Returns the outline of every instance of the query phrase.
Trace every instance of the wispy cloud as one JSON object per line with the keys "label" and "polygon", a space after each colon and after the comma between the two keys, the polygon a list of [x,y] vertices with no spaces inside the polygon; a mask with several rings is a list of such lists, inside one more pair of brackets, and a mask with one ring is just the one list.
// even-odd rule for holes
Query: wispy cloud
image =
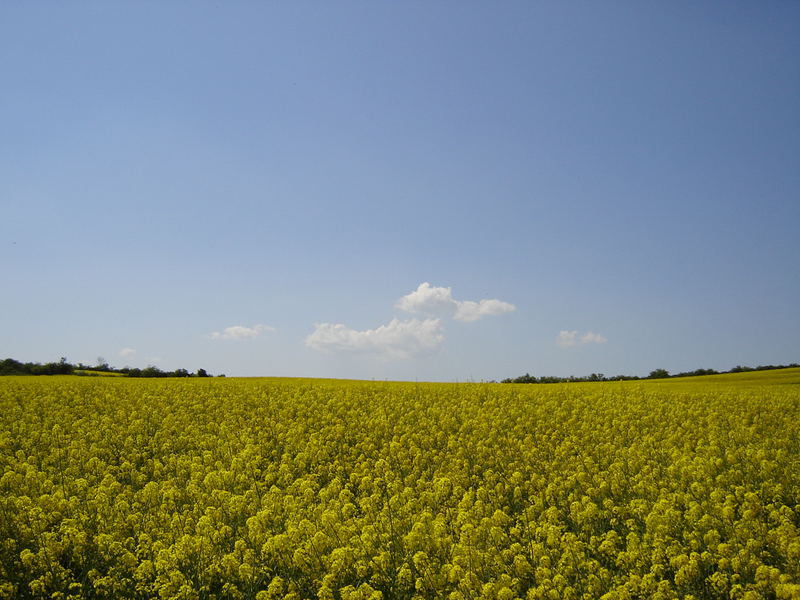
{"label": "wispy cloud", "polygon": [[590,331],[585,334],[579,339],[582,344],[593,343],[603,343],[607,342],[607,338],[599,334]]}
{"label": "wispy cloud", "polygon": [[317,325],[314,331],[305,340],[306,346],[321,351],[341,351],[371,353],[390,358],[406,359],[431,352],[437,348],[445,339],[439,318],[421,320],[413,319],[402,321],[395,318],[387,324],[374,329],[356,330],[341,324],[322,323]]}
{"label": "wispy cloud", "polygon": [[135,354],[136,350],[132,348],[126,347],[119,351],[119,355],[122,357],[129,357]]}
{"label": "wispy cloud", "polygon": [[484,299],[477,301],[466,300],[462,301],[453,299],[451,287],[435,287],[426,281],[419,285],[417,289],[397,300],[396,307],[406,312],[428,314],[428,315],[451,316],[455,319],[466,322],[471,322],[487,316],[499,315],[514,311],[516,308],[513,304],[495,299]]}
{"label": "wispy cloud", "polygon": [[581,335],[577,330],[561,330],[556,339],[556,343],[560,346],[565,348],[580,345],[584,345],[594,343],[603,343],[607,342],[607,338],[600,334],[589,331]]}
{"label": "wispy cloud", "polygon": [[249,327],[238,325],[231,326],[226,328],[220,332],[213,332],[209,335],[212,339],[231,340],[237,341],[255,338],[265,332],[275,331],[273,327],[261,324],[257,324]]}

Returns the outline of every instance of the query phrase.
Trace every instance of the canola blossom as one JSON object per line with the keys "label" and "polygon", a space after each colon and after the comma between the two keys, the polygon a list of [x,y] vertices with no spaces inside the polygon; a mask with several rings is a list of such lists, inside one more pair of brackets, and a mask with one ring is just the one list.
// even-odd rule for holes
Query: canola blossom
{"label": "canola blossom", "polygon": [[144,380],[61,377],[0,378],[0,598],[245,599],[325,600],[472,599],[511,600],[737,599],[800,598],[800,369],[780,374],[787,382],[729,377],[718,384],[700,382],[526,385],[389,383],[275,379],[208,379]]}

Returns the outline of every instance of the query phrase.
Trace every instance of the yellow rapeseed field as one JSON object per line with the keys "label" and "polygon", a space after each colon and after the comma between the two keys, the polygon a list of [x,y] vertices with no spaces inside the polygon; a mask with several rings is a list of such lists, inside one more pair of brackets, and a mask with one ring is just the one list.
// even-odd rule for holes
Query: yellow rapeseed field
{"label": "yellow rapeseed field", "polygon": [[800,369],[782,371],[650,382],[535,385],[390,383],[287,379],[209,379],[137,380],[120,378],[0,377],[0,598],[325,599],[602,599],[800,598]]}

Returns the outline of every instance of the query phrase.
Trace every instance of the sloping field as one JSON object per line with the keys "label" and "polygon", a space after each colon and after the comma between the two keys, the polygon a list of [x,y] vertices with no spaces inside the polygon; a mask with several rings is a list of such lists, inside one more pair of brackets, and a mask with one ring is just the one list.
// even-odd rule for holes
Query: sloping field
{"label": "sloping field", "polygon": [[749,386],[800,385],[800,368],[785,368],[780,369],[721,374],[640,381],[640,383],[650,384],[686,385],[693,386],[698,389],[709,385],[719,388],[726,384],[738,387]]}
{"label": "sloping field", "polygon": [[450,599],[800,598],[800,385],[800,369],[646,382],[538,385],[386,383],[272,379],[207,379],[141,380],[68,377],[0,378],[0,598],[123,598]]}

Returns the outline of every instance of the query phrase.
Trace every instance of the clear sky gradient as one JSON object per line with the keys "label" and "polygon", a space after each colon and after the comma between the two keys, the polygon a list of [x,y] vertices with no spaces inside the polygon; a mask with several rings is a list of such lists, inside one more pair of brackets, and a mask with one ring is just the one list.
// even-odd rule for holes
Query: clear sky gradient
{"label": "clear sky gradient", "polygon": [[0,14],[0,359],[94,361],[100,356],[116,366],[204,369],[231,374],[475,381],[521,375],[646,374],[657,367],[674,371],[800,361],[800,4],[793,2],[341,2],[2,3]]}

